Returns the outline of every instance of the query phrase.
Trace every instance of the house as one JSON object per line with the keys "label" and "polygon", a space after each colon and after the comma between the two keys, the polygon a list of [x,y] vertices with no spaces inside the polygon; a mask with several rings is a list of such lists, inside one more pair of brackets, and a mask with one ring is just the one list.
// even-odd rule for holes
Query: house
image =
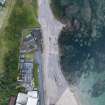
{"label": "house", "polygon": [[26,94],[22,93],[18,93],[17,100],[16,99],[16,104],[14,105],[38,105],[38,92],[36,91],[30,91]]}
{"label": "house", "polygon": [[26,105],[27,103],[28,98],[27,94],[22,93],[18,93],[17,100],[16,101],[16,105],[18,104],[22,105]]}
{"label": "house", "polygon": [[37,105],[38,103],[38,95],[37,91],[32,91],[28,92],[28,98],[29,96],[27,103],[27,105]]}

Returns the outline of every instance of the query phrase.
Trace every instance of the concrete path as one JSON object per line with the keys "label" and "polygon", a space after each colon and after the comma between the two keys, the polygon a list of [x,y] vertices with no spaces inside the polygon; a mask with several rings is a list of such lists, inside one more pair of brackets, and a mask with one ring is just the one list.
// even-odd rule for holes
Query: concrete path
{"label": "concrete path", "polygon": [[[68,85],[61,71],[59,60],[59,56],[58,41],[59,34],[63,26],[62,24],[55,19],[49,5],[49,1],[47,0],[38,0],[39,10],[39,21],[41,25],[42,29],[43,39],[43,67],[44,83],[45,101],[45,105],[62,105],[60,102],[60,98],[65,99],[63,100],[63,104],[65,103],[65,105],[77,105],[75,98],[70,90]],[[74,103],[70,103],[73,102],[70,100],[73,100]],[[66,100],[68,102],[65,102]],[[58,101],[59,99],[59,103]]]}

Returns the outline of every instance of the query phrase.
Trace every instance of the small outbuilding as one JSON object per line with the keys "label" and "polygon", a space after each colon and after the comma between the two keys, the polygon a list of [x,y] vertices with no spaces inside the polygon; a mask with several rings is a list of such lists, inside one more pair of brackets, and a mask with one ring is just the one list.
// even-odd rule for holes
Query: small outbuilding
{"label": "small outbuilding", "polygon": [[29,97],[26,105],[37,105],[38,101],[38,99],[37,98],[33,98]]}
{"label": "small outbuilding", "polygon": [[38,92],[36,91],[30,91],[26,94],[22,93],[19,93],[17,97],[16,104],[14,105],[38,105]]}
{"label": "small outbuilding", "polygon": [[26,105],[27,103],[28,98],[27,94],[22,93],[18,93],[17,99],[16,102],[17,104]]}

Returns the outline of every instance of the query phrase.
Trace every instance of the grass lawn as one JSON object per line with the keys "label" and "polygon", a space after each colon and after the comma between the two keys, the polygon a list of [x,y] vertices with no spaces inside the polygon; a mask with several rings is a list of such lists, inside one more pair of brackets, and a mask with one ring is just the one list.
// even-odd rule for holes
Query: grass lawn
{"label": "grass lawn", "polygon": [[[33,22],[35,27],[36,27],[40,26],[38,20],[38,9],[37,0],[22,0],[24,1],[24,5],[27,7],[30,12],[30,18],[31,20],[34,16],[34,22]],[[32,27],[32,26],[31,25],[31,27]]]}
{"label": "grass lawn", "polygon": [[25,59],[30,60],[34,60],[35,50],[32,51],[27,53],[25,53]]}
{"label": "grass lawn", "polygon": [[0,14],[0,74],[3,73],[4,69],[4,63],[3,65],[4,61],[4,57],[5,55],[8,51],[8,47],[6,47],[6,44],[4,36],[4,29],[6,26],[8,22],[7,23],[9,16],[10,15],[15,3],[15,0],[8,0],[6,4],[6,6],[3,10],[3,15],[1,16]]}
{"label": "grass lawn", "polygon": [[16,0],[6,0],[6,4],[5,5],[0,11],[1,12],[3,13],[0,13],[0,32],[4,29],[8,22],[8,19],[14,6]]}
{"label": "grass lawn", "polygon": [[0,41],[0,74],[3,73],[4,69],[4,63],[3,65],[4,61],[4,57],[7,51],[8,51],[8,47],[7,49],[6,44],[3,38],[1,38]]}
{"label": "grass lawn", "polygon": [[[6,26],[2,32],[0,32],[0,71],[4,71],[0,74],[0,105],[7,105],[8,103],[9,97],[12,95],[17,95],[18,92],[22,90],[21,89],[16,87],[19,87],[17,83],[17,77],[19,72],[18,70],[19,50],[22,34],[22,30],[27,27],[34,27],[38,25],[39,25],[37,21],[37,17],[35,13],[34,12],[32,4],[25,4],[23,0],[16,0],[16,2],[12,10],[8,20],[8,24],[6,24]],[[24,0],[26,1],[28,1],[29,0]]]}
{"label": "grass lawn", "polygon": [[35,88],[38,88],[39,84],[38,75],[38,64],[34,64],[34,80]]}

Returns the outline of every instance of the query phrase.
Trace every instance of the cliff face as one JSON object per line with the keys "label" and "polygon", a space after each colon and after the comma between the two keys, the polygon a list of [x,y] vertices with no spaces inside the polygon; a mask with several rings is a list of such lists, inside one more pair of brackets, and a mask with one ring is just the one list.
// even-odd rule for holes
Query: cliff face
{"label": "cliff face", "polygon": [[[59,5],[60,6],[56,8],[59,9],[60,13],[59,18],[60,16],[60,21],[64,23],[66,25],[63,29],[59,38],[59,46],[61,54],[60,54],[62,70],[66,78],[69,82],[71,84],[79,84],[80,80],[80,79],[84,74],[88,75],[84,78],[88,78],[89,74],[92,73],[96,73],[100,75],[104,73],[105,71],[105,34],[105,0],[60,0],[56,3],[56,0],[51,0],[54,1],[52,4],[55,3],[55,7]],[[91,96],[97,96],[97,97],[103,94],[105,89],[105,84],[101,85],[98,89],[98,87],[99,86],[95,85],[100,78],[103,79],[100,77],[96,79],[96,80],[93,84],[92,89],[96,87],[97,87],[94,94],[94,91],[92,90]],[[104,90],[100,92],[97,91],[100,91],[100,89]],[[99,92],[99,95],[95,95],[98,94]]]}

